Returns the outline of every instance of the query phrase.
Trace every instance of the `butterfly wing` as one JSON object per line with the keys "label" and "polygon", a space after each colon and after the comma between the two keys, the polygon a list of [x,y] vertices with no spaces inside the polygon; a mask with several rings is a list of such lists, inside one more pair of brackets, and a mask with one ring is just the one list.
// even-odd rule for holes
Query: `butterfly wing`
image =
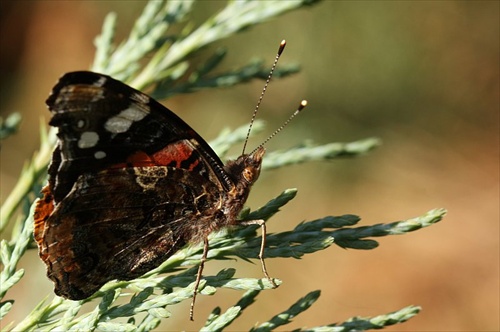
{"label": "butterfly wing", "polygon": [[[60,202],[69,192],[79,175],[89,172],[95,172],[119,164],[127,163],[131,165],[165,165],[165,162],[174,164],[179,162],[190,163],[191,153],[194,149],[199,152],[195,157],[200,159],[203,167],[198,167],[198,171],[203,171],[209,180],[219,184],[228,191],[233,185],[224,173],[222,162],[209,146],[194,130],[175,114],[148,96],[111,77],[91,72],[80,71],[65,74],[58,82],[47,100],[47,104],[53,116],[49,124],[58,128],[58,142],[49,171],[49,182],[55,202]],[[168,145],[185,140],[186,149],[177,151]],[[164,158],[154,162],[146,157],[158,154]],[[162,152],[166,147],[168,151]]]}
{"label": "butterfly wing", "polygon": [[87,174],[80,177],[69,194],[55,209],[45,224],[44,235],[40,242],[40,255],[48,267],[48,276],[55,282],[55,292],[59,295],[72,299],[83,299],[90,296],[108,281],[113,279],[128,280],[135,278],[156,267],[196,236],[193,231],[193,224],[206,221],[196,217],[212,212],[215,208],[213,203],[221,199],[219,189],[212,183],[205,181],[203,177],[189,171],[170,167],[157,166],[145,168],[125,168],[102,171],[96,174]]}
{"label": "butterfly wing", "polygon": [[[110,77],[90,72],[73,72],[63,76],[54,88],[46,103],[53,114],[50,124],[58,128],[58,141],[49,170],[49,183],[43,190],[43,197],[38,201],[35,213],[35,239],[38,243],[40,256],[47,266],[47,274],[55,283],[55,293],[71,299],[80,299],[88,297],[109,280],[116,279],[128,280],[139,276],[157,266],[186,243],[202,239],[216,227],[217,215],[226,194],[234,185],[225,172],[219,158],[202,138],[176,115],[148,96]],[[200,233],[193,224],[206,222]]]}

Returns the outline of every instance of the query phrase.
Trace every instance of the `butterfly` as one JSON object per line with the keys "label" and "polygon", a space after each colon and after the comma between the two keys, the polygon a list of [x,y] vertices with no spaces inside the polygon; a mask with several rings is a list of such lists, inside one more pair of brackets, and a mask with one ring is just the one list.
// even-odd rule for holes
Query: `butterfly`
{"label": "butterfly", "polygon": [[[187,244],[203,243],[203,253],[197,275],[190,315],[192,320],[195,297],[209,248],[207,236],[213,231],[229,226],[257,224],[262,227],[263,233],[261,249],[259,255],[265,276],[276,286],[264,266],[265,224],[263,220],[242,221],[237,219],[248,197],[251,188],[259,176],[265,150],[263,146],[224,164],[202,137],[173,112],[147,95],[109,76],[87,71],[77,71],[62,75],[46,102],[52,115],[49,124],[58,128],[57,142],[48,171],[48,183],[42,190],[42,197],[37,201],[34,216],[34,237],[38,245],[40,257],[47,267],[47,275],[53,281],[55,294],[71,300],[82,300],[91,296],[110,280],[129,280],[137,278],[155,268]],[[279,52],[285,48],[283,41]]]}

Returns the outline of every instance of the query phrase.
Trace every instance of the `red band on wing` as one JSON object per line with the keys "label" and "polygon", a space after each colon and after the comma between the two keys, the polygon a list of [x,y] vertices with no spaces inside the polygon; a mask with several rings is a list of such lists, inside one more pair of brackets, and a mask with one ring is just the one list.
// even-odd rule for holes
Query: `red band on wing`
{"label": "red band on wing", "polygon": [[200,161],[198,159],[194,159],[187,168],[186,165],[180,165],[184,162],[191,158],[193,154],[194,150],[192,146],[186,143],[186,141],[179,141],[179,142],[166,146],[165,148],[155,153],[152,157],[157,163],[159,165],[170,165],[179,168],[186,168],[191,170],[198,165]]}
{"label": "red band on wing", "polygon": [[161,150],[151,155],[149,155],[142,151],[138,151],[128,157],[125,163],[114,164],[111,168],[139,167],[162,166],[170,166],[180,168],[184,168],[192,171],[200,162],[198,159],[194,159],[189,165],[182,165],[182,163],[193,157],[194,148],[185,141],[180,141],[175,143],[167,145]]}

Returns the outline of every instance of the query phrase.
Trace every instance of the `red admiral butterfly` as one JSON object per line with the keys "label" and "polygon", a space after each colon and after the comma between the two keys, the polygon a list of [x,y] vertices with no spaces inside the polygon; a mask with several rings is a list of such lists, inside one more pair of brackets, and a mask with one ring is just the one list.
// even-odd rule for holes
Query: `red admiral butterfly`
{"label": "red admiral butterfly", "polygon": [[[252,184],[258,179],[265,150],[262,145],[254,151],[224,165],[204,139],[174,113],[150,97],[108,76],[92,72],[80,71],[65,74],[55,86],[46,102],[53,115],[49,124],[58,128],[58,141],[48,170],[49,176],[48,184],[42,189],[43,197],[36,203],[34,236],[39,248],[39,255],[47,266],[47,275],[54,282],[57,295],[73,300],[88,298],[109,280],[130,280],[138,277],[158,266],[186,244],[204,242],[204,248],[193,299],[193,305],[208,249],[207,236],[213,231],[227,226],[257,224],[262,226],[263,240],[260,255],[262,264],[265,235],[265,221],[241,221],[237,218],[248,196]],[[262,265],[266,277],[273,282]],[[284,49],[283,41],[279,54]]]}

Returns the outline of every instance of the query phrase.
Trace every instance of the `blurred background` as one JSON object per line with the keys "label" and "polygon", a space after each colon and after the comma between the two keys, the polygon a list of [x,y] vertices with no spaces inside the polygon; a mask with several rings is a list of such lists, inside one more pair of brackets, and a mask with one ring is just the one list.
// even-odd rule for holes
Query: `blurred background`
{"label": "blurred background", "polygon": [[[250,207],[257,208],[287,188],[298,188],[298,196],[267,224],[269,233],[288,230],[300,222],[329,215],[354,214],[362,217],[361,226],[419,216],[432,208],[443,207],[449,210],[447,217],[437,225],[407,235],[380,238],[380,247],[370,251],[343,250],[335,246],[300,260],[276,259],[266,261],[270,275],[285,282],[278,289],[261,293],[254,304],[232,326],[232,330],[246,330],[284,310],[310,291],[321,289],[322,296],[310,309],[296,318],[285,330],[340,322],[355,315],[373,316],[393,311],[411,304],[423,306],[423,311],[409,322],[387,329],[391,331],[499,331],[499,1],[326,1],[316,5],[289,13],[205,48],[205,57],[219,47],[225,47],[229,53],[220,70],[234,68],[256,57],[268,60],[270,67],[281,38],[289,42],[281,63],[300,63],[302,71],[291,78],[273,81],[258,117],[267,122],[266,132],[250,140],[250,147],[254,147],[287,118],[301,99],[309,99],[309,107],[286,130],[268,144],[268,150],[290,147],[312,139],[315,143],[346,142],[374,136],[383,139],[382,146],[363,157],[305,164],[263,173],[247,202]],[[39,146],[39,124],[48,122],[49,115],[44,102],[59,76],[68,71],[88,69],[94,57],[93,39],[100,32],[103,19],[109,11],[118,13],[117,42],[121,41],[144,6],[143,1],[0,1],[0,112],[3,117],[15,111],[24,115],[19,133],[7,139],[1,147],[1,197],[2,203],[15,183],[23,164]],[[237,87],[199,92],[162,101],[209,141],[225,127],[235,128],[248,122],[262,87],[261,80]],[[4,320],[19,322],[41,299],[51,294],[52,286],[34,249],[21,260],[27,275],[7,296],[16,300],[14,308]],[[199,296],[195,323],[188,322],[189,302],[172,309],[173,315],[159,330],[199,329],[212,309],[218,305],[224,310],[238,301],[242,293],[222,289],[213,296]],[[227,267],[237,268],[237,276],[262,277],[259,265],[233,261],[217,262],[209,261],[204,272],[207,276]],[[196,5],[193,22],[200,23],[224,6],[225,2],[204,1]],[[239,154],[240,146],[231,153]]]}

